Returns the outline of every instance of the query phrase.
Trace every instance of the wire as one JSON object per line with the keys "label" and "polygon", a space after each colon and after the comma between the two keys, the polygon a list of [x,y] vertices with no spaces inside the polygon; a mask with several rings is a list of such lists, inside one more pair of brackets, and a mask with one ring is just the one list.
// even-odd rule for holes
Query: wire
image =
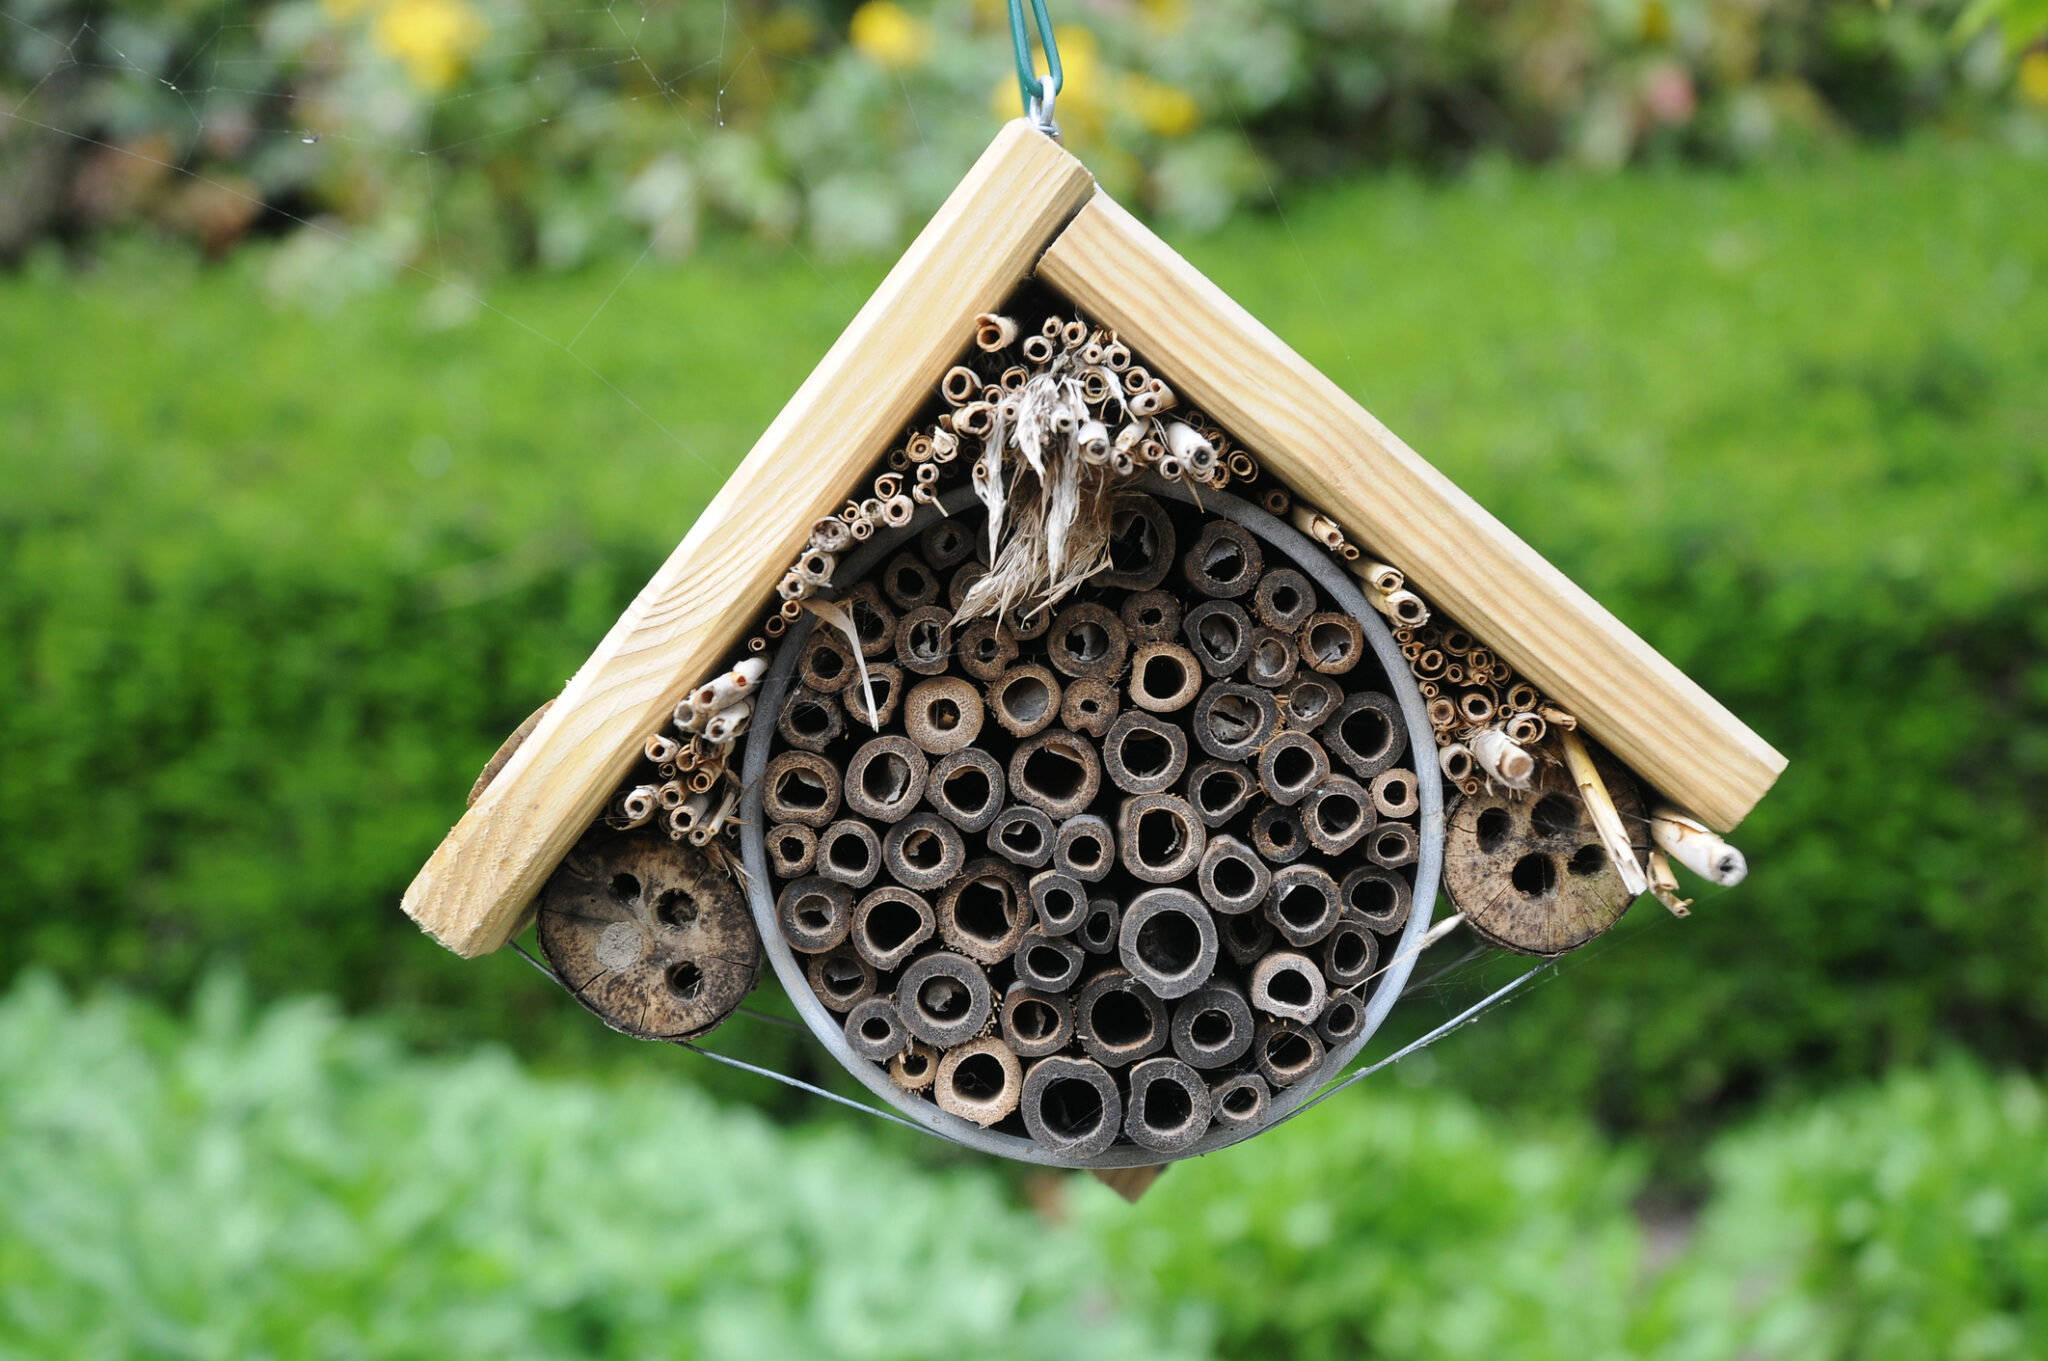
{"label": "wire", "polygon": [[1024,0],[1008,0],[1015,59],[1021,99],[1027,116],[1042,129],[1057,135],[1057,126],[1053,121],[1054,99],[1063,87],[1063,69],[1053,29],[1044,0],[1030,0],[1033,21],[1049,66],[1049,73],[1043,77],[1037,72],[1032,56],[1030,38],[1027,32]]}

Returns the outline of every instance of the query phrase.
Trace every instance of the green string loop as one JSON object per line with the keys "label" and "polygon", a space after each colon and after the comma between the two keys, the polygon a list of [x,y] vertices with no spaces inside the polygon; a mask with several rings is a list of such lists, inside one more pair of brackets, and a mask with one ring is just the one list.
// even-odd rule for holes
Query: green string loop
{"label": "green string loop", "polygon": [[[1042,93],[1041,78],[1035,69],[1026,25],[1024,0],[1008,0],[1021,101],[1028,116],[1033,113]],[[1057,96],[1063,85],[1063,71],[1045,0],[1029,0],[1039,40],[1049,64],[1051,94]],[[1051,99],[1044,101],[1049,107]]]}

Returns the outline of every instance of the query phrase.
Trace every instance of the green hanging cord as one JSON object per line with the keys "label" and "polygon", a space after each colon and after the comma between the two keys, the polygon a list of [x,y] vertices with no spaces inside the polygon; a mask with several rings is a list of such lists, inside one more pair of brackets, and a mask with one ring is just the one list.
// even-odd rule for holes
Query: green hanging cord
{"label": "green hanging cord", "polygon": [[1059,137],[1059,129],[1053,117],[1054,100],[1063,85],[1063,70],[1045,0],[1029,0],[1038,37],[1049,64],[1049,74],[1041,75],[1035,71],[1025,17],[1024,0],[1008,0],[1020,93],[1027,117],[1050,136]]}

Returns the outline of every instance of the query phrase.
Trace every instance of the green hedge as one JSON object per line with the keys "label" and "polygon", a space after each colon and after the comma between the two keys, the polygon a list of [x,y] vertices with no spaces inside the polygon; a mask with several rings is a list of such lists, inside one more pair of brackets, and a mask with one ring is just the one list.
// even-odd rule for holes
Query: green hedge
{"label": "green hedge", "polygon": [[[1584,1110],[1677,1147],[1773,1091],[1870,1074],[1953,1042],[2031,1066],[2048,1042],[2048,913],[2041,912],[2048,774],[2048,415],[2037,165],[1964,144],[1792,170],[1607,180],[1511,174],[1445,190],[1400,180],[1338,192],[1192,247],[1193,258],[1792,758],[1789,774],[1738,837],[1755,868],[1740,891],[1708,894],[1682,926],[1647,904],[1550,984],[1430,1056],[1488,1098]],[[318,317],[263,308],[250,266],[193,274],[154,251],[111,261],[96,279],[28,276],[0,293],[0,782],[1,924],[9,968],[39,960],[79,983],[111,976],[176,998],[217,958],[237,958],[266,997],[309,988],[401,1014],[421,1039],[502,1036],[584,1058],[630,1050],[508,958],[463,964],[421,939],[394,906],[496,742],[568,676],[875,281],[872,269],[824,273],[737,243],[686,269],[645,264],[588,328],[575,351],[646,409],[649,420],[544,340],[490,313],[460,315],[442,293],[386,292]],[[505,283],[491,302],[544,336],[574,337],[619,279],[606,272]],[[730,1041],[777,1055],[766,1028],[734,1026]],[[1432,1001],[1396,1011],[1402,1024],[1445,1014]]]}

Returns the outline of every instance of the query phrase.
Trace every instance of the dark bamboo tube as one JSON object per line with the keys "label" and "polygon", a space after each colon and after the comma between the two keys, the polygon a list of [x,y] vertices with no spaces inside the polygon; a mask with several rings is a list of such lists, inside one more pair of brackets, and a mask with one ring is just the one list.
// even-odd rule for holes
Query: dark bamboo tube
{"label": "dark bamboo tube", "polygon": [[820,693],[835,695],[857,679],[857,669],[850,647],[837,629],[821,627],[813,630],[800,653],[798,664],[799,674],[805,686]]}
{"label": "dark bamboo tube", "polygon": [[1165,590],[1150,590],[1128,594],[1120,608],[1120,615],[1130,641],[1134,646],[1155,642],[1170,642],[1179,634],[1184,611],[1180,599]]}
{"label": "dark bamboo tube", "polygon": [[1391,768],[1374,778],[1369,789],[1374,807],[1381,817],[1392,819],[1412,818],[1419,810],[1420,805],[1418,780],[1414,772],[1404,768]]}
{"label": "dark bamboo tube", "polygon": [[777,917],[784,937],[792,949],[801,953],[816,954],[835,949],[848,938],[853,910],[853,893],[846,885],[816,875],[790,881],[782,890],[777,899]]}
{"label": "dark bamboo tube", "polygon": [[1221,681],[1208,687],[1195,702],[1191,726],[1196,741],[1208,755],[1223,760],[1237,761],[1252,758],[1278,728],[1279,707],[1270,692],[1260,688]]}
{"label": "dark bamboo tube", "polygon": [[832,822],[819,833],[816,872],[824,877],[860,889],[874,880],[881,867],[881,841],[872,826],[862,820],[849,818]]}
{"label": "dark bamboo tube", "polygon": [[934,1100],[941,1109],[984,1128],[1000,1121],[1015,1111],[1022,1095],[1022,1067],[1017,1056],[997,1037],[987,1036],[949,1050],[941,1059],[934,1089]]}
{"label": "dark bamboo tube", "polygon": [[1119,691],[1112,682],[1099,678],[1081,678],[1073,681],[1065,687],[1060,709],[1060,721],[1067,729],[1099,738],[1105,734],[1117,716],[1120,708]]}
{"label": "dark bamboo tube", "polygon": [[1295,677],[1300,661],[1298,646],[1293,636],[1267,627],[1256,627],[1253,632],[1244,670],[1245,679],[1253,685],[1276,690],[1287,686]]}
{"label": "dark bamboo tube", "polygon": [[1211,1087],[1212,1117],[1215,1124],[1228,1128],[1254,1128],[1264,1123],[1270,1104],[1270,1089],[1264,1079],[1255,1071],[1228,1076]]}
{"label": "dark bamboo tube", "polygon": [[1157,713],[1174,712],[1193,702],[1199,692],[1203,673],[1202,667],[1192,652],[1176,643],[1161,641],[1141,644],[1134,655],[1128,687],[1132,702],[1141,709]]}
{"label": "dark bamboo tube", "polygon": [[1216,967],[1219,944],[1214,921],[1206,905],[1193,894],[1176,887],[1159,887],[1139,893],[1125,909],[1119,935],[1119,957],[1126,969],[1161,999],[1171,1000],[1188,994],[1206,983]]}
{"label": "dark bamboo tube", "polygon": [[1207,675],[1219,678],[1234,674],[1244,662],[1250,651],[1253,627],[1243,608],[1228,600],[1210,600],[1188,611],[1182,622],[1182,636]]}
{"label": "dark bamboo tube", "polygon": [[1116,1139],[1122,1125],[1122,1104],[1116,1080],[1101,1063],[1088,1059],[1056,1055],[1037,1060],[1026,1074],[1021,1105],[1024,1122],[1032,1140],[1053,1153],[1075,1158],[1089,1158],[1106,1151]]}
{"label": "dark bamboo tube", "polygon": [[870,738],[859,747],[848,762],[844,779],[844,799],[848,808],[859,815],[884,822],[896,822],[908,814],[922,798],[929,772],[929,763],[924,753],[908,738],[892,734]]}
{"label": "dark bamboo tube", "polygon": [[1172,522],[1164,508],[1153,498],[1136,493],[1117,494],[1112,503],[1110,527],[1111,567],[1094,578],[1095,585],[1143,593],[1160,586],[1172,567],[1178,545]]}
{"label": "dark bamboo tube", "polygon": [[831,951],[810,956],[806,964],[806,978],[821,1003],[835,1013],[843,1013],[874,995],[877,981],[876,971],[849,948],[842,946]]}
{"label": "dark bamboo tube", "polygon": [[1218,834],[1210,838],[1199,866],[1197,879],[1202,897],[1213,911],[1226,916],[1253,911],[1262,904],[1271,891],[1272,872],[1252,849],[1232,836]]}
{"label": "dark bamboo tube", "polygon": [[928,1089],[935,1079],[938,1063],[938,1054],[921,1040],[912,1039],[906,1049],[890,1061],[889,1070],[891,1079],[898,1087],[911,1092],[919,1092]]}
{"label": "dark bamboo tube", "polygon": [[777,732],[794,749],[815,752],[821,751],[843,734],[846,728],[846,717],[842,708],[826,693],[801,686],[792,689],[777,717]]}
{"label": "dark bamboo tube", "polygon": [[1097,798],[1102,784],[1102,763],[1093,743],[1087,737],[1061,729],[1050,729],[1019,743],[1008,766],[1010,795],[1038,807],[1057,820],[1083,813]]}
{"label": "dark bamboo tube", "polygon": [[856,1055],[873,1062],[886,1062],[904,1051],[912,1040],[892,998],[876,996],[868,998],[848,1011],[844,1027],[845,1040]]}
{"label": "dark bamboo tube", "polygon": [[919,548],[923,559],[936,571],[947,571],[967,559],[974,551],[975,537],[972,531],[959,520],[948,517],[936,522],[919,535]]}
{"label": "dark bamboo tube", "polygon": [[1333,987],[1350,987],[1363,982],[1371,976],[1377,966],[1379,954],[1378,941],[1369,922],[1357,913],[1346,911],[1321,946],[1320,959],[1325,977]]}
{"label": "dark bamboo tube", "polygon": [[993,993],[982,969],[963,955],[941,950],[918,957],[903,969],[896,992],[898,1009],[907,1028],[916,1037],[943,1049],[976,1037],[991,1014]]}
{"label": "dark bamboo tube", "polygon": [[1164,1004],[1126,969],[1112,967],[1097,975],[1082,988],[1076,1003],[1076,1032],[1085,1052],[1094,1060],[1109,1067],[1118,1067],[1150,1056],[1168,1043],[1168,1019]]}
{"label": "dark bamboo tube", "polygon": [[1010,804],[1001,809],[989,825],[986,841],[989,849],[1015,864],[1034,869],[1042,868],[1050,862],[1056,833],[1055,823],[1043,810],[1028,804]]}
{"label": "dark bamboo tube", "polygon": [[1259,1012],[1311,1024],[1321,1014],[1327,995],[1327,984],[1314,962],[1305,955],[1285,950],[1270,953],[1253,968],[1249,988],[1250,1005]]}
{"label": "dark bamboo tube", "polygon": [[1117,837],[1121,864],[1132,876],[1152,885],[1172,883],[1192,875],[1206,847],[1206,830],[1185,799],[1162,793],[1130,796],[1120,804]]}
{"label": "dark bamboo tube", "polygon": [[903,551],[887,562],[881,573],[882,589],[889,601],[900,612],[931,605],[938,600],[942,585],[932,570],[914,553]]}
{"label": "dark bamboo tube", "polygon": [[1344,765],[1359,780],[1369,780],[1394,766],[1407,751],[1406,731],[1397,702],[1390,696],[1376,692],[1359,692],[1346,698],[1321,728],[1318,734],[1333,758]]}
{"label": "dark bamboo tube", "polygon": [[1103,743],[1102,759],[1109,782],[1127,794],[1157,794],[1172,787],[1185,768],[1188,756],[1186,735],[1180,728],[1143,710],[1133,710],[1116,719]]}
{"label": "dark bamboo tube", "polygon": [[1314,671],[1325,674],[1344,674],[1353,669],[1364,654],[1365,647],[1362,629],[1350,615],[1333,611],[1313,613],[1301,624],[1297,637],[1302,662]]}
{"label": "dark bamboo tube", "polygon": [[1019,645],[1009,629],[992,619],[983,618],[973,621],[957,634],[958,664],[967,675],[984,682],[995,682],[1019,657]]}
{"label": "dark bamboo tube", "polygon": [[1342,775],[1331,775],[1317,784],[1299,806],[1300,821],[1311,847],[1322,854],[1335,855],[1348,850],[1367,835],[1376,824],[1377,815],[1369,792],[1356,781]]}
{"label": "dark bamboo tube", "polygon": [[1079,980],[1086,955],[1078,944],[1064,937],[1047,935],[1042,929],[1034,928],[1023,934],[1013,958],[1016,980],[1032,988],[1050,994],[1063,994]]}
{"label": "dark bamboo tube", "polygon": [[896,664],[907,672],[928,675],[941,675],[951,663],[953,650],[952,611],[936,604],[909,609],[898,620],[895,652]]}
{"label": "dark bamboo tube", "polygon": [[1240,967],[1250,966],[1270,949],[1277,938],[1270,924],[1261,913],[1247,913],[1220,917],[1218,921],[1219,937],[1223,951]]}
{"label": "dark bamboo tube", "polygon": [[1290,945],[1304,947],[1320,941],[1333,930],[1342,911],[1342,902],[1338,884],[1326,870],[1314,865],[1289,865],[1275,872],[1271,891],[1263,908],[1267,918]]}
{"label": "dark bamboo tube", "polygon": [[1340,896],[1347,912],[1356,913],[1374,932],[1391,935],[1406,924],[1410,913],[1412,889],[1405,878],[1377,867],[1361,866],[1348,872],[1340,885]]}
{"label": "dark bamboo tube", "polygon": [[1235,983],[1213,981],[1177,1002],[1171,1021],[1171,1042],[1176,1056],[1197,1069],[1212,1069],[1233,1063],[1251,1049],[1256,1022],[1244,993]]}
{"label": "dark bamboo tube", "polygon": [[1249,768],[1239,763],[1212,759],[1195,766],[1187,781],[1188,798],[1205,826],[1214,828],[1230,820],[1248,804],[1256,790],[1255,776]]}
{"label": "dark bamboo tube", "polygon": [[1288,806],[1300,803],[1329,775],[1329,759],[1320,743],[1306,734],[1282,732],[1267,743],[1260,752],[1257,766],[1261,790],[1274,802]]}
{"label": "dark bamboo tube", "polygon": [[1211,1122],[1211,1098],[1208,1087],[1191,1066],[1175,1058],[1160,1056],[1135,1064],[1127,1078],[1130,1095],[1123,1124],[1124,1134],[1139,1146],[1162,1153],[1179,1153],[1191,1147],[1205,1134]]}
{"label": "dark bamboo tube", "polygon": [[987,685],[988,709],[998,724],[1013,737],[1026,738],[1045,730],[1058,718],[1061,704],[1061,684],[1049,669],[1032,663],[1011,665]]}
{"label": "dark bamboo tube", "polygon": [[849,939],[857,954],[878,970],[889,973],[902,965],[936,932],[936,915],[926,898],[913,890],[895,885],[886,885],[868,892],[854,907]]}
{"label": "dark bamboo tube", "polygon": [[[903,693],[903,672],[893,663],[874,661],[867,664],[867,679],[864,684],[857,676],[852,684],[839,692],[840,700],[855,727],[875,731],[893,720]],[[873,706],[874,723],[870,723],[869,704]]]}
{"label": "dark bamboo tube", "polygon": [[1254,1040],[1253,1053],[1260,1075],[1275,1089],[1291,1086],[1307,1078],[1321,1066],[1325,1053],[1321,1040],[1310,1025],[1288,1018],[1274,1017],[1261,1023]]}
{"label": "dark bamboo tube", "polygon": [[1033,919],[1024,882],[1008,864],[988,856],[971,861],[941,895],[937,908],[940,935],[949,947],[980,963],[994,965],[1011,955]]}
{"label": "dark bamboo tube", "polygon": [[1322,1012],[1315,1021],[1316,1033],[1326,1046],[1333,1049],[1341,1046],[1357,1036],[1363,1027],[1365,1018],[1364,1007],[1358,998],[1348,993],[1336,993],[1329,997]]}
{"label": "dark bamboo tube", "polygon": [[1000,1015],[1001,1033],[1013,1052],[1026,1059],[1034,1059],[1057,1053],[1072,1043],[1074,1032],[1072,1003],[1064,996],[1039,992],[1016,982],[1006,992]]}
{"label": "dark bamboo tube", "polygon": [[1106,819],[1094,814],[1080,814],[1059,824],[1054,841],[1053,867],[1061,873],[1083,882],[1094,883],[1106,877],[1114,866],[1116,857],[1114,836]]}
{"label": "dark bamboo tube", "polygon": [[1258,580],[1253,599],[1253,612],[1265,627],[1292,635],[1315,609],[1317,597],[1314,587],[1302,573],[1288,568],[1278,568],[1267,572]]}
{"label": "dark bamboo tube", "polygon": [[1252,846],[1267,862],[1279,865],[1291,864],[1308,852],[1309,845],[1297,811],[1289,807],[1268,802],[1254,816],[1251,828]]}
{"label": "dark bamboo tube", "polygon": [[1233,599],[1251,593],[1263,572],[1263,555],[1255,538],[1246,530],[1230,521],[1212,520],[1206,523],[1181,562],[1183,576],[1198,595],[1213,599]]}
{"label": "dark bamboo tube", "polygon": [[1414,862],[1419,855],[1419,839],[1413,829],[1404,823],[1382,823],[1367,839],[1367,856],[1374,864],[1387,869],[1395,869]]}
{"label": "dark bamboo tube", "polygon": [[1050,936],[1065,936],[1079,929],[1089,912],[1089,902],[1082,882],[1053,868],[1039,872],[1028,881],[1027,890],[1040,929]]}
{"label": "dark bamboo tube", "polygon": [[792,879],[810,873],[816,862],[816,835],[813,829],[800,823],[782,822],[770,827],[764,837],[771,870],[778,878]]}
{"label": "dark bamboo tube", "polygon": [[796,751],[779,754],[768,763],[763,774],[763,815],[773,822],[791,822],[814,828],[822,827],[831,821],[839,811],[842,791],[840,775],[835,765],[816,752]]}
{"label": "dark bamboo tube", "polygon": [[1121,922],[1121,904],[1114,898],[1101,897],[1090,900],[1087,916],[1074,937],[1086,952],[1096,955],[1113,954],[1117,948]]}
{"label": "dark bamboo tube", "polygon": [[1124,625],[1116,613],[1099,603],[1080,603],[1059,612],[1046,635],[1046,650],[1054,668],[1070,678],[1090,677],[1113,680],[1122,675],[1129,656],[1130,645]]}
{"label": "dark bamboo tube", "polygon": [[918,812],[910,815],[890,828],[883,840],[882,853],[884,867],[899,884],[914,890],[929,891],[941,888],[960,872],[966,860],[965,839],[957,828],[940,816],[929,812]]}
{"label": "dark bamboo tube", "polygon": [[984,707],[981,695],[974,685],[961,677],[943,676],[922,681],[912,688],[905,700],[903,721],[905,732],[920,749],[933,756],[947,755],[972,745],[981,732],[984,718]]}
{"label": "dark bamboo tube", "polygon": [[852,620],[862,655],[870,661],[882,657],[893,647],[897,620],[896,612],[883,600],[880,592],[872,582],[860,582],[843,594],[840,603]]}
{"label": "dark bamboo tube", "polygon": [[965,832],[979,832],[988,827],[998,815],[1007,796],[1007,785],[1001,764],[990,754],[978,748],[969,748],[941,758],[931,769],[926,786],[926,799],[935,810]]}

